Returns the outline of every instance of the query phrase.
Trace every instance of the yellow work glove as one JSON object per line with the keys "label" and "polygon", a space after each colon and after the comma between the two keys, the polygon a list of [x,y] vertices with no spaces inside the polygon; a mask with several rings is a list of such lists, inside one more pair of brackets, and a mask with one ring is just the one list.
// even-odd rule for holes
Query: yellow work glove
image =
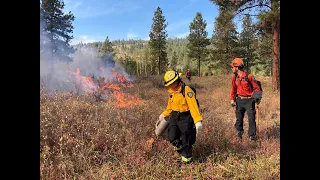
{"label": "yellow work glove", "polygon": [[231,106],[234,107],[236,106],[236,102],[233,100],[231,100]]}

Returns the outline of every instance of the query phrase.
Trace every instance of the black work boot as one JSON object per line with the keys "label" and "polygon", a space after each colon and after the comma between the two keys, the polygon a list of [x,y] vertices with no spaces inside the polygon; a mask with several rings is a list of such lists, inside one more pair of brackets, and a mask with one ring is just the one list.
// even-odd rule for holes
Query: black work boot
{"label": "black work boot", "polygon": [[242,136],[243,132],[239,131],[236,133],[236,136],[241,140],[242,140]]}
{"label": "black work boot", "polygon": [[256,141],[257,139],[256,135],[251,135],[253,136],[249,136],[249,140],[252,141]]}

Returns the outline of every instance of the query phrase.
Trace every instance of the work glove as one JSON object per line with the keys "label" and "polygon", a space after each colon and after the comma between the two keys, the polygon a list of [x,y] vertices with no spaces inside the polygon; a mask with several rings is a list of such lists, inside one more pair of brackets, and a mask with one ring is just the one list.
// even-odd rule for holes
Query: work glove
{"label": "work glove", "polygon": [[197,133],[201,131],[202,129],[202,122],[200,121],[195,124]]}
{"label": "work glove", "polygon": [[236,106],[236,102],[233,100],[231,100],[231,106],[234,107]]}
{"label": "work glove", "polygon": [[156,129],[157,127],[160,123],[163,119],[164,120],[165,117],[162,113],[159,117],[159,118],[156,123]]}

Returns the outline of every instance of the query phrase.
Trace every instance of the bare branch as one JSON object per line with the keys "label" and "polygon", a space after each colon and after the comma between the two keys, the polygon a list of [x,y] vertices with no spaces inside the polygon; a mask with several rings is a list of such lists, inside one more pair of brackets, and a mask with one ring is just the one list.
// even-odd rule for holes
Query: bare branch
{"label": "bare branch", "polygon": [[254,14],[244,13],[246,14],[241,14],[243,15],[256,16],[260,16],[258,14]]}
{"label": "bare branch", "polygon": [[248,9],[255,8],[253,7],[257,7],[261,6],[259,7],[264,6],[270,8],[271,11],[271,6],[270,6],[267,4],[255,4],[257,5],[247,6],[243,8],[238,10],[235,14],[235,16]]}

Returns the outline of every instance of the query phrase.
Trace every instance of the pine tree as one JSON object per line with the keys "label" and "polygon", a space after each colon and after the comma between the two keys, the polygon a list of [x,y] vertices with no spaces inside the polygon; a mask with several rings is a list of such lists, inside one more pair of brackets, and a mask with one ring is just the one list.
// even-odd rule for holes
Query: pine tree
{"label": "pine tree", "polygon": [[205,60],[208,53],[207,46],[210,45],[210,41],[207,37],[208,34],[205,29],[207,24],[205,20],[203,20],[201,12],[197,12],[196,16],[190,24],[189,29],[190,29],[190,33],[187,38],[189,42],[188,42],[187,46],[188,50],[188,57],[189,57],[194,60],[198,60],[198,74],[199,78],[201,76],[200,65],[200,59]]}
{"label": "pine tree", "polygon": [[[266,25],[264,28],[270,28],[272,36],[273,43],[272,48],[272,86],[273,90],[280,90],[280,0],[244,0],[240,1],[238,0],[234,1],[214,0],[209,0],[220,7],[224,8],[228,8],[232,7],[232,8],[236,9],[236,15],[248,14],[252,16],[256,16],[258,15],[262,18],[262,23]],[[260,14],[252,14],[252,12],[256,12]]]}
{"label": "pine tree", "polygon": [[109,40],[108,36],[107,36],[101,47],[99,49],[100,56],[105,66],[112,67],[116,66],[115,65],[114,58],[115,55],[114,50],[112,46],[112,44]]}
{"label": "pine tree", "polygon": [[[69,43],[73,36],[69,34],[73,32],[73,27],[72,23],[75,18],[71,12],[67,14],[63,13],[64,6],[64,2],[60,0],[42,0],[40,4],[41,7],[40,12],[40,16],[44,15],[43,16],[43,20],[45,21],[44,30],[44,34],[48,39],[49,43],[51,47],[50,54],[51,58],[61,60],[65,60],[72,61],[68,56],[69,53],[72,52],[72,48]],[[41,22],[41,17],[40,20]]]}
{"label": "pine tree", "polygon": [[251,17],[248,15],[246,15],[242,23],[242,27],[243,29],[241,33],[240,34],[240,46],[242,51],[241,53],[245,64],[248,72],[249,70],[249,63],[251,63],[251,65],[254,65],[255,56],[254,58],[255,53],[254,46],[253,46],[256,41],[254,25],[253,25]]}
{"label": "pine tree", "polygon": [[178,61],[178,57],[176,51],[173,51],[172,60],[171,58],[171,62],[170,65],[171,63],[171,68],[175,70],[176,70],[177,63]]}
{"label": "pine tree", "polygon": [[45,34],[45,24],[44,15],[45,13],[42,7],[40,5],[40,55],[41,55],[45,52],[42,52],[46,49],[47,49],[45,45],[46,45],[46,41],[47,41]]}
{"label": "pine tree", "polygon": [[219,9],[219,14],[215,21],[214,26],[215,24],[213,35],[212,34],[211,42],[213,46],[212,53],[211,53],[213,61],[216,61],[217,66],[222,68],[223,69],[230,70],[229,65],[231,61],[235,56],[239,56],[238,41],[238,32],[236,31],[236,27],[232,20],[233,19],[233,15],[231,10],[227,9],[221,9],[223,8]]}
{"label": "pine tree", "polygon": [[107,52],[111,54],[113,56],[115,55],[114,48],[113,50],[112,44],[109,40],[108,36],[107,36],[100,50],[100,55],[102,56],[106,54]]}
{"label": "pine tree", "polygon": [[272,46],[273,41],[272,38],[272,34],[262,34],[258,33],[258,41],[255,47],[257,53],[257,57],[255,61],[256,66],[254,67],[254,71],[257,71],[264,75],[269,76],[271,76],[272,68]]}
{"label": "pine tree", "polygon": [[166,30],[167,24],[165,24],[166,18],[162,15],[162,11],[160,7],[158,7],[154,14],[152,27],[150,32],[149,35],[150,40],[149,41],[150,51],[151,57],[155,65],[156,64],[157,64],[158,70],[158,74],[162,73],[166,70],[168,65],[168,61],[166,49],[166,39],[168,35]]}

